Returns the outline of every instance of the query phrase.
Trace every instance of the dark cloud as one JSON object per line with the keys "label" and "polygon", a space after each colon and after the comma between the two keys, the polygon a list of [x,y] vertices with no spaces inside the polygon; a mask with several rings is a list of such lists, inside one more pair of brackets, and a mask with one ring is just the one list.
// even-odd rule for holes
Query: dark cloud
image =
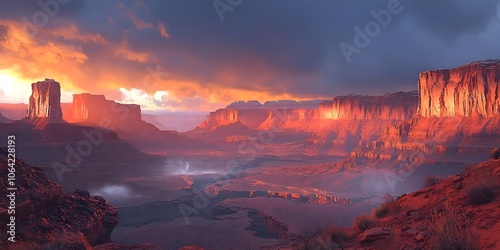
{"label": "dark cloud", "polygon": [[[111,43],[119,44],[126,40],[129,49],[150,54],[150,60],[146,63],[119,60],[114,56],[109,56],[109,46],[90,44],[81,47],[89,57],[88,64],[97,66],[81,68],[88,74],[97,75],[109,74],[102,68],[110,65],[125,72],[143,70],[145,66],[158,64],[169,71],[171,79],[197,82],[204,86],[214,85],[248,90],[265,91],[276,94],[289,93],[298,97],[325,97],[356,92],[366,94],[382,93],[387,91],[416,89],[417,75],[422,71],[437,68],[455,67],[476,60],[500,57],[498,45],[500,22],[496,12],[500,0],[467,0],[421,1],[401,0],[402,12],[392,16],[390,23],[380,31],[360,53],[352,55],[352,62],[348,63],[339,46],[343,41],[352,45],[355,34],[354,27],[364,28],[367,23],[374,20],[370,12],[386,10],[390,0],[353,1],[243,0],[242,4],[224,14],[225,20],[221,21],[211,1],[184,0],[118,1],[75,1],[61,7],[61,16],[54,18],[53,25],[63,25],[68,22],[75,22],[83,32],[98,33]],[[16,2],[2,1],[1,18],[17,19],[40,10],[35,1]],[[157,27],[160,22],[165,24],[171,38],[162,37]],[[140,30],[132,20],[130,13],[136,18],[151,24]],[[136,79],[124,74],[123,81],[141,82],[141,74]],[[193,105],[198,105],[198,99],[193,99]],[[198,95],[193,89],[191,96]],[[123,3],[123,9],[117,3]]]}

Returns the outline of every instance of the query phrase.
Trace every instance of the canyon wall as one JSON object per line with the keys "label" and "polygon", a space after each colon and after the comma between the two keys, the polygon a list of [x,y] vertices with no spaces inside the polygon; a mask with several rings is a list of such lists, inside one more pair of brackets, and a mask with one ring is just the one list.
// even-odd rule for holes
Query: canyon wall
{"label": "canyon wall", "polygon": [[26,114],[26,118],[31,119],[45,118],[52,122],[62,122],[62,111],[60,102],[61,92],[61,88],[59,83],[51,79],[45,79],[44,81],[40,81],[32,84],[32,94],[29,99],[28,109]]}
{"label": "canyon wall", "polygon": [[[369,165],[368,161],[373,160],[372,165],[377,167],[381,162],[406,161],[411,158],[419,158],[419,161],[435,164],[439,162],[443,164],[472,163],[486,159],[491,148],[500,146],[500,90],[499,86],[500,76],[500,60],[488,60],[471,63],[454,69],[444,70],[436,70],[420,73],[418,85],[419,91],[390,93],[380,96],[367,96],[353,95],[336,97],[331,100],[318,103],[316,107],[311,107],[315,102],[309,102],[303,107],[297,106],[300,102],[280,101],[261,104],[257,102],[235,102],[230,107],[239,107],[239,112],[234,114],[240,123],[254,130],[269,130],[285,132],[287,138],[300,133],[307,135],[297,154],[320,155],[350,156],[349,164],[354,165],[360,164]],[[217,119],[212,119],[211,127],[216,128],[228,123],[227,121],[217,124]],[[246,134],[238,137],[230,138],[234,142],[245,141]],[[218,110],[223,114],[230,111]]]}
{"label": "canyon wall", "polygon": [[273,126],[298,131],[314,131],[320,128],[325,128],[335,120],[385,120],[402,121],[412,118],[416,113],[418,102],[418,96],[417,92],[399,92],[382,95],[384,96],[363,96],[353,95],[336,97],[329,101],[303,101],[299,102],[286,100],[280,101],[267,102],[262,105],[256,101],[244,102],[236,102],[230,105],[225,109],[220,109],[210,114],[206,121],[200,124],[199,128],[207,128],[214,130],[219,127],[224,126],[238,122],[252,129],[268,129]]}
{"label": "canyon wall", "polygon": [[464,116],[468,117],[473,116],[478,116],[491,117],[499,114],[500,108],[500,90],[499,86],[500,78],[500,60],[487,60],[472,63],[453,69],[434,70],[421,73],[418,82],[420,95],[419,108],[419,114],[425,117],[445,117]]}
{"label": "canyon wall", "polygon": [[205,129],[214,130],[218,127],[236,123],[239,122],[239,116],[238,109],[220,109],[213,112],[211,112],[205,121],[201,123],[198,127],[198,128]]}
{"label": "canyon wall", "polygon": [[418,102],[418,93],[416,92],[403,92],[391,93],[380,96],[365,96],[355,95],[335,97],[332,101],[326,101],[321,103],[319,109],[321,119],[336,119],[359,120],[373,119],[406,120],[412,118],[416,113]]}

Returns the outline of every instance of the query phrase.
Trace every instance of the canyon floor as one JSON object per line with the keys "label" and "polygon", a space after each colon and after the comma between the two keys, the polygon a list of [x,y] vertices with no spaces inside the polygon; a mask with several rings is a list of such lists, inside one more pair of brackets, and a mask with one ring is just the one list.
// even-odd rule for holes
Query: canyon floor
{"label": "canyon floor", "polygon": [[[308,156],[300,153],[304,150],[299,144],[288,143],[270,143],[263,145],[232,143],[221,143],[202,150],[162,152],[158,149],[150,149],[152,154],[145,154],[138,157],[84,163],[74,171],[65,174],[62,184],[68,190],[79,188],[89,190],[91,194],[101,195],[112,205],[118,208],[120,222],[111,235],[112,240],[117,243],[131,245],[147,242],[155,244],[165,249],[175,249],[191,245],[199,245],[209,249],[234,249],[243,244],[245,249],[273,248],[288,244],[293,237],[323,230],[333,225],[349,227],[358,215],[368,213],[382,202],[384,194],[401,195],[422,188],[424,177],[430,172],[446,176],[462,172],[463,164],[450,165],[433,170],[437,165],[422,164],[406,175],[389,171],[383,165],[378,169],[362,169],[338,167],[346,157],[330,156]],[[249,153],[251,148],[255,149],[255,154]],[[247,151],[242,152],[242,144]]]}

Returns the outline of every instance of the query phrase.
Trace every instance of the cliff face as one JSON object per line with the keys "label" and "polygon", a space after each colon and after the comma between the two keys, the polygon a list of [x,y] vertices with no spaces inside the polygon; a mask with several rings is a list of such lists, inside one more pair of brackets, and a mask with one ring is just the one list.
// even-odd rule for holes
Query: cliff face
{"label": "cliff face", "polygon": [[220,109],[214,112],[211,112],[205,121],[199,125],[199,128],[203,128],[202,129],[206,128],[211,130],[215,130],[218,127],[236,123],[239,122],[239,116],[238,109]]}
{"label": "cliff face", "polygon": [[396,93],[386,94],[382,96],[359,96],[355,95],[335,97],[332,101],[326,101],[321,103],[319,109],[320,115],[322,119],[341,119],[354,120],[377,119],[407,120],[414,116],[416,112],[418,103],[418,94],[415,92],[398,92]]}
{"label": "cliff face", "polygon": [[141,110],[139,105],[131,104],[120,104],[110,100],[106,100],[104,95],[94,95],[85,93],[83,94],[77,94],[73,96],[72,112],[71,121],[76,122],[90,121],[99,124],[103,119],[129,121],[141,121]]}
{"label": "cliff face", "polygon": [[26,116],[29,119],[43,118],[47,118],[51,121],[58,122],[62,121],[62,111],[60,101],[61,93],[60,84],[52,79],[45,79],[45,81],[40,81],[32,84],[32,94],[29,100],[29,104]]}
{"label": "cliff face", "polygon": [[[90,244],[99,244],[110,242],[110,233],[118,223],[118,212],[101,197],[97,196],[92,196],[86,191],[78,190],[73,194],[68,194],[62,191],[62,187],[58,184],[51,181],[46,177],[42,170],[30,166],[18,159],[15,164],[16,175],[15,184],[17,188],[16,193],[16,241],[30,244],[29,250],[52,245],[62,249],[81,249],[73,248],[75,243]],[[5,223],[13,215],[8,214],[8,200],[3,198],[0,202],[0,216]],[[7,174],[8,162],[7,149],[0,149],[0,169]],[[7,191],[7,175],[1,176],[0,189]],[[6,243],[5,235],[0,238],[0,243]]]}
{"label": "cliff face", "polygon": [[208,119],[199,126],[201,128],[209,128],[213,130],[218,127],[238,122],[239,121],[244,125],[253,129],[270,129],[272,126],[299,131],[315,131],[319,128],[327,128],[328,124],[335,120],[392,120],[399,121],[408,120],[416,114],[418,102],[418,96],[417,92],[400,92],[377,96],[356,96],[354,95],[337,97],[330,101],[304,101],[300,102],[290,101],[283,101],[267,102],[263,105],[257,105],[237,102],[230,105],[230,107],[236,106],[245,107],[240,110],[236,109],[221,109],[211,113]]}
{"label": "cliff face", "polygon": [[419,110],[419,114],[425,117],[438,116],[436,117],[471,116],[478,116],[491,117],[499,114],[500,110],[500,90],[499,86],[500,78],[500,60],[488,60],[484,61],[475,62],[454,69],[444,70],[434,70],[421,73],[419,79],[419,91],[420,95]]}

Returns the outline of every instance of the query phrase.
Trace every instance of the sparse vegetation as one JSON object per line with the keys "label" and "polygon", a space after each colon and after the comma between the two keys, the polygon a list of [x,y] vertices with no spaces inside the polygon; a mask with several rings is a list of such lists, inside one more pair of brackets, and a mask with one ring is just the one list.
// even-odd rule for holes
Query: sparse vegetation
{"label": "sparse vegetation", "polygon": [[431,225],[433,225],[433,249],[440,250],[479,250],[479,247],[475,241],[469,226],[470,226],[464,214],[458,213],[455,209],[450,206],[443,212],[439,213],[435,210],[431,216]]}
{"label": "sparse vegetation", "polygon": [[314,249],[313,244],[314,246],[314,241],[316,238],[317,240],[320,235],[322,231],[323,230],[318,229],[317,230],[304,232],[299,235],[293,235],[292,238],[304,244],[304,248],[305,250]]}
{"label": "sparse vegetation", "polygon": [[362,214],[356,218],[353,224],[353,229],[363,232],[369,229],[374,227],[376,224],[375,220],[370,217],[370,216],[363,214]]}
{"label": "sparse vegetation", "polygon": [[[316,233],[305,233],[300,236],[296,237],[299,241],[305,245],[302,249],[343,249],[348,246],[348,245],[352,240],[354,236],[350,235],[346,229],[339,227],[330,227],[326,229],[319,231]],[[311,238],[310,236],[315,236],[315,238]]]}
{"label": "sparse vegetation", "polygon": [[338,227],[332,227],[325,231],[325,237],[326,239],[330,239],[330,241],[334,246],[339,247],[345,247],[345,244],[351,240],[352,238],[346,231],[345,229]]}
{"label": "sparse vegetation", "polygon": [[443,179],[443,177],[434,175],[427,175],[424,180],[425,187],[429,187],[433,186],[438,183],[442,181]]}
{"label": "sparse vegetation", "polygon": [[486,204],[492,202],[495,198],[496,194],[495,193],[495,185],[486,183],[481,183],[470,187],[466,190],[467,198],[469,204],[476,205]]}
{"label": "sparse vegetation", "polygon": [[372,215],[375,217],[380,219],[385,217],[390,211],[387,205],[387,203],[385,203],[380,206],[372,210]]}
{"label": "sparse vegetation", "polygon": [[372,212],[372,217],[380,219],[385,217],[391,212],[396,212],[399,210],[399,206],[394,197],[389,194],[386,194],[383,198],[387,201],[378,207],[373,209]]}
{"label": "sparse vegetation", "polygon": [[500,150],[499,148],[495,148],[491,151],[490,156],[494,159],[499,159],[500,157]]}

